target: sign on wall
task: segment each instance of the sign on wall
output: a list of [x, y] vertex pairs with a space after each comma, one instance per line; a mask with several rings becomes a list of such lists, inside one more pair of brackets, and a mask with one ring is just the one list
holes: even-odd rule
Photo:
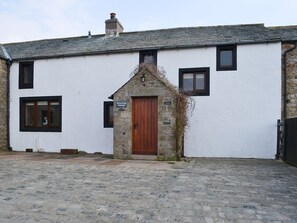
[[127, 106], [127, 101], [116, 101], [116, 107], [119, 108], [120, 111], [124, 111]]

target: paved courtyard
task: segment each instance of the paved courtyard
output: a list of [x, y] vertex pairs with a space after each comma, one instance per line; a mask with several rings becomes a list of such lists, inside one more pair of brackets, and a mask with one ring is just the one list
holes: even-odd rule
[[297, 222], [297, 168], [288, 165], [281, 162], [272, 160], [199, 158], [186, 162], [172, 163], [149, 161], [123, 161], [115, 160], [99, 155], [71, 156], [40, 154], [10, 153], [0, 153], [0, 223], [11, 222], [15, 223], [20, 222], [77, 222], [81, 223], [88, 222], [196, 222], [200, 223], [225, 222]]

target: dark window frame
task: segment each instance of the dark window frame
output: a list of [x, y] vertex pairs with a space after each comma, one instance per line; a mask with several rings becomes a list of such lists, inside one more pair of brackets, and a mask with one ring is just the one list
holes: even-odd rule
[[[20, 100], [20, 131], [25, 132], [61, 132], [62, 130], [62, 96], [49, 96], [43, 97], [21, 97]], [[60, 116], [60, 121], [59, 125], [55, 126], [49, 126], [39, 127], [35, 126], [37, 125], [36, 121], [37, 117], [36, 116], [37, 102], [41, 102], [39, 101], [47, 101], [48, 103], [55, 102], [59, 102], [60, 106], [59, 114]], [[25, 126], [25, 107], [26, 103], [34, 103], [34, 127], [30, 126]], [[49, 115], [51, 113], [48, 113], [48, 117]], [[49, 105], [50, 104], [46, 105], [49, 106]]]
[[[208, 67], [201, 67], [197, 68], [183, 68], [179, 69], [179, 86], [180, 90], [184, 92], [186, 95], [193, 96], [209, 96], [210, 94], [210, 68]], [[195, 90], [191, 91], [183, 91], [183, 78], [184, 74], [188, 74], [189, 73], [193, 73], [193, 89]], [[194, 74], [200, 74], [203, 73], [205, 78], [204, 79], [204, 84], [205, 88], [202, 90], [196, 90], [195, 87], [195, 76]]]
[[[25, 62], [20, 62], [19, 65], [19, 89], [28, 89], [33, 88], [34, 71], [34, 62], [32, 61], [27, 61]], [[30, 71], [30, 75], [29, 79], [30, 79], [29, 83], [25, 83], [24, 76], [24, 71], [25, 67], [27, 67], [29, 66]]]
[[144, 63], [144, 59], [147, 54], [151, 54], [154, 58], [154, 65], [157, 66], [157, 50], [142, 50], [144, 51], [139, 51], [139, 64], [140, 64]]
[[[225, 45], [221, 46], [217, 46], [217, 71], [224, 71], [233, 70], [237, 70], [237, 46], [235, 45]], [[232, 51], [232, 66], [222, 66], [221, 64], [220, 55], [222, 51]]]
[[110, 114], [109, 110], [110, 112], [109, 107], [112, 106], [113, 106], [113, 102], [111, 101], [104, 101], [104, 128], [113, 128], [114, 122], [112, 121], [111, 123], [109, 120]]

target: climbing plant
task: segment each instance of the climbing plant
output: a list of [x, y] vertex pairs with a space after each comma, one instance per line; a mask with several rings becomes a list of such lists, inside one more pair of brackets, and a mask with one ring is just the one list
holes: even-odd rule
[[157, 78], [171, 91], [176, 95], [176, 101], [175, 120], [175, 124], [174, 129], [175, 127], [176, 141], [176, 160], [181, 160], [182, 153], [183, 147], [183, 142], [186, 129], [189, 125], [189, 117], [194, 109], [195, 105], [194, 100], [188, 96], [181, 90], [176, 86], [175, 86], [167, 79], [165, 70], [163, 68], [150, 64], [141, 64], [132, 72], [131, 76], [135, 75], [146, 70], [147, 71], [152, 74]]

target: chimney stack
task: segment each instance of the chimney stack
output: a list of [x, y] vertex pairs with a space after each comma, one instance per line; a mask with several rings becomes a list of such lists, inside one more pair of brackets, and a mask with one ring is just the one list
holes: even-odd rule
[[120, 22], [119, 21], [116, 17], [116, 13], [110, 13], [110, 19], [109, 19], [105, 21], [106, 25], [105, 32], [107, 37], [112, 37], [117, 36], [121, 33], [122, 33], [124, 29]]

